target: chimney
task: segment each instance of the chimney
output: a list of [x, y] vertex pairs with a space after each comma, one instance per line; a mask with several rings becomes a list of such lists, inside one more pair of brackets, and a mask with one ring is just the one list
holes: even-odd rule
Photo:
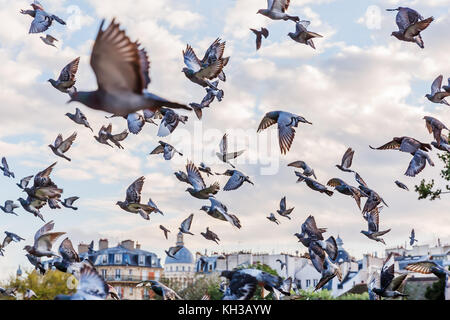
[[129, 250], [134, 250], [134, 241], [130, 240], [126, 240], [121, 242], [121, 246]]
[[136, 249], [139, 250], [141, 249], [141, 244], [140, 244], [136, 242]]
[[99, 242], [99, 250], [109, 249], [108, 248], [108, 239], [100, 239]]
[[87, 253], [89, 248], [89, 245], [81, 243], [78, 246], [78, 254], [80, 254]]

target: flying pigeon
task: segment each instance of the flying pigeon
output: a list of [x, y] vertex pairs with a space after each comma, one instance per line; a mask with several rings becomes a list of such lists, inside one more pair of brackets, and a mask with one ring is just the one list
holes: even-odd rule
[[329, 196], [331, 197], [333, 195], [333, 191], [327, 189], [327, 187], [314, 180], [307, 177], [303, 175], [299, 172], [295, 171], [295, 173], [298, 178], [297, 183], [304, 182], [305, 182], [308, 187], [315, 191], [317, 191], [321, 193], [325, 193]]
[[27, 212], [31, 213], [36, 217], [40, 218], [44, 223], [45, 221], [42, 215], [39, 210], [44, 206], [46, 205], [46, 202], [38, 199], [34, 199], [28, 196], [27, 200], [20, 198], [18, 200], [22, 206]]
[[352, 196], [355, 200], [357, 204], [359, 209], [361, 210], [361, 197], [366, 196], [366, 195], [362, 193], [359, 189], [348, 184], [342, 180], [338, 178], [334, 178], [330, 180], [329, 180], [327, 184], [328, 186], [335, 187], [335, 190], [342, 194]]
[[216, 182], [208, 187], [207, 188], [200, 172], [194, 163], [188, 161], [186, 166], [187, 176], [188, 182], [192, 187], [186, 189], [186, 192], [188, 192], [194, 197], [198, 199], [204, 200], [208, 199], [212, 195], [217, 194], [220, 189], [220, 186], [218, 182]]
[[120, 142], [125, 140], [128, 136], [128, 132], [129, 131], [125, 130], [121, 133], [117, 134], [112, 134], [112, 124], [109, 124], [108, 127], [102, 126], [98, 134], [98, 137], [94, 136], [97, 142], [102, 143], [100, 144], [105, 144], [113, 148], [108, 142], [109, 141], [110, 141], [114, 144], [120, 149], [124, 149]]
[[195, 235], [194, 234], [190, 232], [190, 230], [193, 218], [194, 215], [192, 214], [182, 222], [180, 227], [179, 228], [180, 232], [191, 235]]
[[355, 152], [352, 148], [348, 148], [343, 157], [341, 161], [341, 164], [336, 165], [336, 167], [342, 171], [347, 172], [353, 172], [353, 171], [349, 169], [351, 167], [353, 158]]
[[81, 268], [86, 264], [91, 264], [87, 261], [82, 261], [77, 252], [76, 252], [70, 239], [66, 237], [61, 243], [58, 251], [62, 258], [61, 262], [59, 261], [53, 262], [53, 266], [58, 270], [62, 272], [74, 275], [78, 279], [80, 279], [81, 273]]
[[364, 217], [368, 223], [368, 231], [361, 231], [362, 235], [363, 234], [370, 239], [375, 241], [380, 242], [386, 245], [385, 241], [381, 238], [380, 237], [386, 234], [392, 230], [390, 229], [383, 231], [379, 231], [379, 211], [377, 207], [376, 209], [367, 214], [364, 215]]
[[147, 53], [144, 49], [139, 50], [139, 43], [130, 40], [124, 31], [120, 30], [120, 25], [113, 20], [107, 29], [103, 31], [104, 20], [102, 21], [91, 55], [91, 66], [97, 78], [98, 90], [89, 92], [75, 92], [71, 97], [70, 102], [76, 101], [82, 103], [91, 108], [108, 112], [116, 115], [125, 116], [138, 110], [149, 109], [154, 112], [164, 106], [175, 109], [182, 108], [188, 110], [192, 110], [188, 106], [168, 101], [144, 90], [146, 89], [150, 82], [149, 72], [150, 64]]
[[75, 86], [76, 80], [76, 72], [77, 74], [80, 58], [80, 56], [74, 60], [64, 67], [59, 76], [58, 80], [50, 79], [47, 81], [55, 88], [60, 91], [64, 93], [68, 93], [70, 95], [74, 95], [77, 90]]
[[26, 254], [26, 256], [29, 261], [35, 268], [35, 270], [39, 271], [40, 274], [43, 275], [46, 273], [46, 270], [41, 262], [41, 258], [39, 258], [35, 256], [30, 254]]
[[90, 129], [93, 133], [93, 130], [90, 125], [88, 121], [86, 116], [83, 114], [79, 108], [76, 108], [75, 114], [67, 113], [65, 115], [74, 122], [81, 125], [85, 126], [85, 127]]
[[179, 172], [175, 172], [174, 174], [180, 182], [184, 182], [185, 183], [190, 184], [189, 179], [188, 181], [188, 177], [186, 173], [182, 171], [177, 171]]
[[[373, 279], [369, 282], [369, 295], [373, 300], [375, 294], [381, 297], [392, 298], [403, 297], [408, 296], [398, 291], [397, 291], [402, 285], [406, 278], [408, 274], [403, 274], [395, 278], [394, 271], [395, 265], [394, 254], [390, 253], [383, 264], [380, 277], [378, 281], [376, 276], [372, 276]], [[379, 287], [376, 283], [379, 282]]]
[[268, 35], [269, 37], [269, 32], [267, 28], [262, 27], [260, 31], [251, 28], [250, 30], [256, 35], [256, 50], [258, 50], [261, 48], [262, 42], [262, 38], [263, 36], [267, 39]]
[[303, 175], [307, 177], [313, 176], [316, 180], [317, 178], [314, 171], [306, 162], [302, 161], [298, 161], [288, 164], [289, 167], [293, 167], [301, 169], [303, 169]]
[[213, 197], [209, 197], [209, 200], [211, 204], [211, 206], [203, 206], [200, 210], [204, 211], [213, 218], [218, 219], [223, 221], [227, 221], [232, 225], [240, 229], [241, 225], [239, 220], [235, 215], [228, 213], [228, 208], [223, 204], [219, 201]]
[[162, 119], [162, 114], [158, 111], [154, 112], [148, 109], [144, 109], [142, 114], [138, 112], [131, 113], [126, 116], [114, 115], [104, 117], [108, 119], [119, 117], [126, 119], [127, 121], [128, 130], [133, 134], [137, 135], [141, 132], [145, 124], [148, 123], [158, 126], [158, 124], [152, 120], [157, 119]]
[[180, 154], [178, 155], [182, 156], [184, 155], [177, 150], [171, 145], [162, 141], [158, 141], [160, 145], [153, 150], [150, 154], [151, 155], [163, 154], [164, 155], [164, 159], [168, 161], [172, 159], [175, 154]]
[[61, 236], [65, 234], [65, 232], [51, 232], [54, 227], [54, 222], [50, 221], [37, 231], [34, 238], [34, 243], [32, 247], [28, 245], [24, 248], [28, 253], [37, 257], [47, 257], [51, 258], [54, 256], [58, 256], [53, 252], [51, 250], [54, 242]]
[[287, 209], [286, 202], [286, 197], [283, 197], [280, 202], [280, 209], [276, 212], [280, 215], [291, 220], [291, 217], [289, 216], [292, 212], [294, 209], [294, 207], [289, 209]]
[[414, 177], [421, 172], [422, 172], [425, 167], [427, 162], [428, 162], [430, 166], [435, 166], [434, 162], [431, 159], [427, 153], [419, 149], [420, 150], [417, 150], [413, 157], [405, 174], [407, 176]]
[[313, 38], [322, 38], [323, 36], [317, 33], [309, 31], [307, 29], [310, 24], [310, 21], [306, 21], [302, 20], [303, 21], [296, 22], [296, 29], [295, 33], [291, 32], [288, 35], [291, 39], [299, 43], [308, 45], [314, 49], [316, 49], [313, 40]]
[[202, 120], [203, 113], [203, 109], [205, 108], [209, 108], [209, 105], [202, 103], [201, 104], [195, 103], [190, 103], [189, 105], [194, 111], [198, 119], [198, 120]]
[[159, 111], [163, 116], [159, 129], [158, 134], [159, 137], [165, 137], [169, 135], [174, 132], [174, 131], [178, 126], [180, 122], [184, 124], [188, 121], [188, 117], [186, 116], [181, 116], [179, 115], [174, 111], [170, 109], [165, 108], [161, 108]]
[[261, 14], [273, 20], [282, 20], [286, 21], [291, 20], [295, 22], [297, 22], [300, 20], [298, 16], [291, 16], [286, 13], [289, 7], [290, 1], [291, 0], [267, 0], [267, 9], [262, 9], [258, 10], [257, 14]]
[[293, 141], [295, 137], [295, 131], [294, 127], [298, 127], [299, 122], [306, 123], [312, 125], [312, 123], [308, 121], [304, 118], [300, 116], [290, 113], [282, 111], [274, 111], [266, 114], [262, 120], [259, 126], [257, 131], [258, 133], [262, 131], [275, 124], [278, 124], [278, 129], [280, 149], [282, 154], [287, 154], [291, 147]]
[[77, 196], [73, 197], [72, 197], [64, 199], [65, 200], [60, 203], [66, 208], [72, 209], [74, 210], [78, 210], [78, 208], [73, 206], [73, 203], [79, 199], [79, 197], [75, 197]]
[[413, 246], [415, 242], [419, 242], [418, 241], [415, 237], [415, 232], [413, 228], [411, 231], [411, 233], [409, 238], [410, 240], [410, 245]]
[[450, 271], [449, 271], [434, 261], [430, 260], [426, 260], [410, 264], [405, 267], [406, 270], [422, 274], [433, 274], [440, 279], [444, 281], [444, 288], [445, 300], [450, 300], [449, 291], [450, 282], [449, 284], [450, 275]]
[[7, 289], [0, 287], [0, 296], [3, 296], [16, 298], [16, 296], [17, 288], [7, 288]]
[[[226, 42], [221, 40], [220, 38], [217, 38], [210, 46], [206, 52], [201, 62], [202, 65], [208, 65], [208, 66], [212, 65], [222, 58], [223, 62], [223, 67], [227, 66], [228, 63], [230, 59], [230, 57], [223, 58], [224, 50], [225, 50]], [[225, 82], [226, 80], [226, 76], [223, 70], [218, 75], [219, 80]], [[214, 86], [212, 87], [218, 87], [216, 86], [212, 85]]]
[[27, 289], [24, 295], [24, 299], [27, 300], [31, 300], [33, 297], [38, 298], [36, 294], [33, 290], [29, 289]]
[[220, 103], [223, 99], [225, 94], [223, 90], [219, 89], [218, 90], [219, 80], [218, 80], [214, 82], [213, 82], [211, 87], [207, 87], [206, 90], [207, 94], [206, 94], [201, 103], [204, 107], [209, 107], [211, 104], [216, 98]]
[[206, 166], [205, 163], [202, 162], [198, 168], [198, 170], [202, 172], [207, 174], [208, 178], [211, 175], [213, 175], [211, 168]]
[[47, 30], [52, 24], [54, 20], [63, 25], [66, 25], [65, 21], [64, 21], [56, 15], [52, 15], [46, 12], [41, 4], [36, 0], [31, 5], [34, 10], [21, 10], [20, 13], [22, 14], [29, 15], [34, 18], [29, 29], [29, 33], [41, 33]]
[[322, 234], [326, 232], [327, 228], [318, 228], [316, 223], [315, 220], [314, 216], [310, 215], [301, 226], [301, 234], [296, 234], [296, 235], [299, 239], [308, 238], [314, 241], [319, 241], [324, 240], [323, 236]]
[[220, 241], [219, 237], [207, 227], [205, 233], [203, 232], [201, 232], [201, 234], [205, 239], [213, 241], [219, 244], [218, 240], [219, 241]]
[[161, 283], [157, 281], [153, 280], [149, 280], [140, 283], [136, 286], [139, 287], [146, 286], [150, 286], [153, 291], [158, 295], [164, 298], [162, 299], [164, 300], [183, 300], [175, 291]]
[[56, 48], [57, 48], [55, 44], [53, 44], [59, 40], [57, 39], [52, 36], [48, 34], [47, 33], [46, 37], [41, 36], [40, 39], [46, 44], [50, 46], [52, 46]]
[[46, 201], [49, 199], [59, 199], [63, 191], [62, 189], [58, 188], [56, 184], [51, 180], [50, 175], [52, 173], [53, 169], [57, 163], [55, 162], [47, 168], [40, 172], [34, 176], [34, 182], [32, 188], [25, 188], [24, 191], [28, 194], [29, 198], [27, 201], [29, 204], [33, 202], [33, 208], [34, 207], [41, 207], [43, 206], [34, 202], [34, 200], [37, 199], [42, 201]]
[[0, 245], [0, 256], [3, 256], [4, 254], [3, 252], [6, 247], [7, 246], [12, 242], [19, 242], [22, 240], [26, 240], [21, 237], [13, 233], [12, 233], [5, 231], [6, 236], [3, 241]]
[[177, 252], [183, 248], [183, 246], [179, 245], [179, 246], [168, 248], [170, 249], [165, 251], [166, 255], [172, 258], [177, 259], [175, 256]]
[[409, 191], [409, 188], [403, 183], [397, 180], [396, 182], [395, 180], [395, 183], [398, 187], [407, 191]]
[[30, 181], [33, 177], [33, 175], [29, 176], [28, 176], [21, 179], [19, 183], [16, 184], [19, 188], [23, 190], [24, 189], [27, 187]]
[[221, 175], [230, 176], [230, 177], [228, 181], [222, 190], [227, 191], [236, 190], [242, 186], [244, 182], [247, 182], [253, 185], [254, 185], [252, 181], [250, 181], [250, 178], [241, 172], [236, 170], [227, 170], [226, 172]]
[[439, 145], [434, 141], [431, 143], [436, 149], [447, 152], [450, 152], [450, 148], [449, 137], [445, 136], [446, 135], [441, 135], [440, 143]]
[[21, 206], [15, 205], [13, 201], [9, 200], [6, 200], [4, 206], [0, 206], [0, 209], [4, 212], [8, 214], [12, 214], [18, 216], [14, 211], [14, 209], [16, 209], [20, 207]]
[[148, 215], [156, 211], [156, 208], [148, 204], [140, 204], [141, 198], [141, 194], [145, 178], [143, 176], [139, 178], [129, 186], [126, 192], [126, 199], [124, 202], [120, 201], [116, 203], [120, 208], [127, 212], [138, 214], [139, 213], [142, 215], [139, 211], [145, 212]]
[[432, 84], [431, 89], [431, 94], [428, 94], [424, 96], [430, 101], [434, 103], [440, 104], [444, 104], [448, 106], [450, 106], [450, 104], [444, 99], [449, 96], [450, 96], [450, 92], [444, 91], [441, 90], [443, 77], [442, 75], [441, 75], [436, 78]]
[[407, 137], [396, 137], [391, 141], [380, 147], [376, 148], [369, 146], [372, 150], [397, 150], [403, 152], [409, 153], [413, 156], [419, 149], [426, 152], [431, 151], [431, 147], [430, 144], [423, 143], [413, 138]]
[[2, 162], [2, 166], [0, 166], [0, 170], [2, 170], [4, 176], [9, 177], [15, 178], [14, 172], [10, 171], [7, 161], [5, 157], [3, 157], [1, 161]]
[[160, 224], [160, 228], [164, 233], [164, 235], [167, 241], [168, 238], [168, 233], [171, 231], [169, 230], [163, 226], [161, 225]]
[[309, 248], [309, 252], [310, 258], [313, 264], [317, 271], [321, 273], [321, 278], [316, 286], [314, 291], [321, 289], [324, 285], [337, 276], [340, 282], [343, 276], [341, 271], [338, 265], [334, 264], [326, 254], [324, 249], [315, 241], [311, 241]]
[[277, 224], [278, 225], [280, 224], [278, 220], [273, 213], [270, 213], [269, 217], [266, 217], [267, 219]]
[[426, 126], [430, 134], [431, 133], [432, 133], [437, 144], [438, 145], [442, 144], [441, 143], [442, 130], [446, 129], [444, 130], [450, 131], [441, 121], [435, 118], [428, 116], [426, 116], [423, 118], [426, 122]]
[[53, 145], [49, 145], [50, 149], [52, 150], [54, 154], [69, 161], [71, 161], [71, 159], [64, 155], [71, 147], [77, 136], [77, 134], [75, 131], [70, 137], [65, 140], [63, 140], [63, 138], [61, 134], [58, 135]]
[[387, 9], [387, 11], [398, 11], [396, 18], [396, 22], [399, 29], [399, 31], [392, 32], [391, 36], [395, 37], [399, 40], [403, 41], [416, 43], [420, 48], [424, 49], [424, 43], [420, 34], [424, 30], [434, 21], [434, 18], [432, 17], [425, 19], [416, 11], [412, 9], [405, 7], [399, 7], [396, 9]]
[[228, 161], [236, 158], [241, 155], [246, 151], [244, 150], [240, 150], [242, 151], [228, 153], [228, 135], [225, 133], [220, 143], [220, 152], [216, 153], [217, 156], [222, 162], [227, 163], [232, 167], [235, 168], [235, 166]]
[[108, 296], [109, 296], [114, 300], [121, 300], [119, 294], [116, 289], [109, 284], [107, 284], [108, 288]]

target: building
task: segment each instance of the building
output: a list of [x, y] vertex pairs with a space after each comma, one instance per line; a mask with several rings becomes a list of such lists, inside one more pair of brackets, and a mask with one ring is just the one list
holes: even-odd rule
[[179, 288], [184, 288], [193, 283], [195, 275], [195, 262], [194, 257], [190, 251], [184, 245], [183, 233], [179, 232], [177, 236], [176, 246], [180, 246], [182, 247], [174, 256], [174, 258], [166, 256], [164, 264], [164, 278], [169, 280], [171, 284], [172, 283], [176, 283]]

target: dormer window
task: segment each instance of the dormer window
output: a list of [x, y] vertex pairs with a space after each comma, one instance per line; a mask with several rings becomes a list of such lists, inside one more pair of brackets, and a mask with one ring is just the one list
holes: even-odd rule
[[102, 262], [103, 264], [107, 264], [107, 255], [106, 254], [102, 256]]
[[115, 259], [114, 257], [115, 263], [116, 264], [120, 264], [122, 261], [122, 255], [120, 254], [115, 254]]
[[139, 255], [139, 265], [145, 265], [145, 255]]

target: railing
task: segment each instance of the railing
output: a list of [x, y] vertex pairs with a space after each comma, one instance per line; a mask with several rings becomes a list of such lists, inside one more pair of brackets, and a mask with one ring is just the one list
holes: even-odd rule
[[143, 277], [139, 276], [122, 275], [120, 276], [111, 276], [107, 275], [109, 276], [104, 277], [105, 281], [110, 282], [139, 282], [144, 281]]

